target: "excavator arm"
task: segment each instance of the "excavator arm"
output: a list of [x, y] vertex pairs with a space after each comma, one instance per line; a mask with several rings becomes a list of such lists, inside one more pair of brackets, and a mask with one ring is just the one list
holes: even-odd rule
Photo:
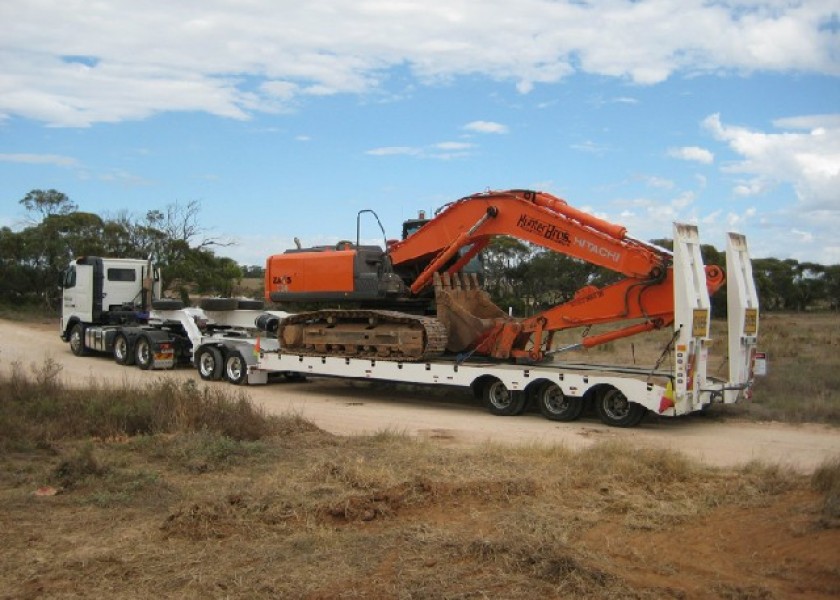
[[[396, 270], [402, 265], [425, 265], [410, 285], [411, 294], [418, 295], [434, 284], [439, 318], [449, 331], [451, 351], [469, 350], [499, 358], [520, 357], [539, 360], [551, 349], [554, 332], [581, 326], [639, 320], [622, 328], [585, 339], [580, 344], [586, 347], [670, 325], [674, 321], [673, 278], [670, 252], [628, 236], [625, 228], [571, 207], [566, 202], [547, 193], [524, 190], [478, 193], [452, 203], [410, 237], [389, 247], [389, 257]], [[471, 280], [457, 276], [458, 271], [494, 237], [503, 235], [514, 237], [622, 274], [624, 279], [603, 288], [588, 286], [578, 291], [572, 300], [526, 319], [508, 318]], [[724, 283], [723, 273], [718, 267], [706, 267], [706, 285], [711, 294]]]

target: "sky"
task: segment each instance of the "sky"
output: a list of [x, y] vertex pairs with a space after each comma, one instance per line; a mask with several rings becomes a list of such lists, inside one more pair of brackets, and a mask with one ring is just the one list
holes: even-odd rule
[[[106, 217], [126, 213], [142, 217], [147, 211], [197, 201], [205, 234], [229, 244], [216, 252], [252, 266], [292, 246], [295, 236], [306, 246], [355, 238], [357, 211], [375, 209], [390, 238], [400, 237], [402, 221], [473, 193], [514, 188], [542, 190], [625, 227], [634, 238], [671, 238], [673, 221], [697, 223], [702, 241], [724, 249], [726, 231], [746, 233], [752, 256], [840, 264], [840, 4], [835, 0], [516, 0], [188, 0], [176, 2], [153, 0], [3, 0], [0, 4], [0, 226], [23, 228], [27, 216], [19, 201], [34, 188], [63, 191], [82, 210]], [[362, 216], [361, 239], [374, 242], [382, 237], [373, 219]]]

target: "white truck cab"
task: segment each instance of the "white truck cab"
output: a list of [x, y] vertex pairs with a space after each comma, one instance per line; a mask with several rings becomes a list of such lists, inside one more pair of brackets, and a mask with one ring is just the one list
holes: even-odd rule
[[[133, 313], [149, 311], [151, 299], [160, 297], [161, 287], [159, 270], [151, 266], [147, 260], [92, 257], [82, 257], [73, 261], [62, 273], [62, 300], [61, 331], [67, 336], [73, 322], [96, 324], [121, 323], [132, 319]], [[144, 290], [144, 283], [150, 286], [148, 290]], [[144, 291], [150, 294], [144, 298]]]

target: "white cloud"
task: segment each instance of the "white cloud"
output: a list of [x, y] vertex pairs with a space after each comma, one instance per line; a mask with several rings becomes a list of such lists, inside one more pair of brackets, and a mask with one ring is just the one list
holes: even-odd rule
[[463, 129], [472, 132], [486, 134], [505, 134], [509, 132], [509, 129], [506, 125], [490, 121], [473, 121], [464, 125]]
[[601, 155], [605, 153], [609, 150], [609, 146], [590, 140], [586, 140], [582, 142], [569, 145], [571, 149], [592, 154]]
[[744, 180], [737, 182], [734, 191], [740, 195], [753, 195], [760, 194], [780, 184], [789, 184], [793, 187], [800, 202], [800, 209], [808, 211], [827, 211], [835, 214], [840, 220], [840, 127], [837, 115], [798, 117], [781, 121], [786, 124], [797, 123], [801, 126], [807, 124], [811, 130], [805, 133], [768, 133], [722, 123], [720, 114], [712, 114], [703, 121], [704, 125], [717, 139], [726, 143], [740, 159], [725, 167], [726, 172], [747, 176]]
[[126, 0], [84, 4], [11, 0], [0, 4], [0, 22], [6, 23], [0, 60], [0, 118], [16, 115], [62, 126], [86, 126], [92, 123], [139, 119], [164, 111], [201, 111], [241, 120], [256, 111], [284, 111], [302, 98], [313, 95], [382, 93], [387, 87], [392, 69], [408, 68], [414, 80], [428, 85], [462, 76], [479, 76], [512, 83], [523, 94], [537, 85], [556, 82], [576, 72], [624, 78], [639, 84], [655, 84], [677, 73], [770, 70], [839, 74], [835, 31], [826, 25], [836, 18], [836, 0], [711, 3], [704, 0], [670, 0], [579, 2], [523, 0], [514, 4], [501, 0], [428, 0], [378, 1], [339, 0], [317, 3], [232, 3], [227, 0], [206, 0], [198, 5], [151, 0], [142, 3]]
[[673, 189], [675, 185], [673, 181], [665, 178], [654, 176], [649, 176], [645, 178], [646, 184], [650, 187], [661, 189]]
[[422, 154], [422, 149], [408, 146], [391, 146], [387, 147], [380, 147], [365, 151], [365, 154], [375, 156], [397, 156], [401, 155], [406, 156], [417, 156]]
[[435, 148], [443, 150], [456, 151], [461, 151], [470, 149], [474, 147], [474, 144], [465, 142], [440, 142], [442, 143], [435, 144]]
[[687, 191], [682, 193], [671, 201], [672, 206], [677, 209], [683, 209], [689, 206], [694, 203], [696, 197], [695, 192]]
[[14, 154], [0, 154], [0, 162], [6, 162], [26, 164], [38, 164], [42, 165], [47, 164], [62, 167], [74, 167], [80, 164], [75, 158], [60, 155], [42, 154], [12, 153]]
[[704, 164], [711, 164], [714, 160], [714, 154], [709, 150], [695, 146], [685, 146], [687, 147], [673, 148], [669, 149], [668, 154], [669, 156], [683, 160], [698, 162]]
[[470, 156], [470, 152], [476, 145], [466, 142], [445, 141], [423, 147], [409, 146], [394, 146], [374, 148], [365, 152], [365, 154], [373, 156], [409, 156], [417, 158], [429, 158], [441, 160], [451, 160]]

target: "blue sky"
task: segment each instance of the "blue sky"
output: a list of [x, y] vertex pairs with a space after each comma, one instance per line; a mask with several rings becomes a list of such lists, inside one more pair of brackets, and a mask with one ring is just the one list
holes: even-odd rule
[[[389, 237], [398, 237], [401, 221], [465, 195], [489, 189], [533, 188], [559, 195], [573, 205], [627, 226], [634, 238], [670, 237], [673, 220], [698, 223], [703, 241], [722, 248], [726, 230], [747, 233], [753, 255], [840, 264], [840, 14], [836, 0], [719, 2], [693, 0], [581, 1], [517, 0], [325, 0], [318, 2], [212, 0], [180, 2], [6, 0], [0, 7], [0, 225], [22, 227], [25, 215], [18, 202], [30, 189], [59, 189], [85, 210], [110, 217], [124, 211], [137, 215], [178, 202], [200, 201], [200, 222], [211, 236], [237, 243], [218, 252], [245, 264], [261, 264], [267, 256], [291, 246], [295, 235], [308, 245], [355, 237], [355, 212], [366, 207], [378, 211]], [[379, 231], [367, 221], [362, 236], [373, 240]]]

